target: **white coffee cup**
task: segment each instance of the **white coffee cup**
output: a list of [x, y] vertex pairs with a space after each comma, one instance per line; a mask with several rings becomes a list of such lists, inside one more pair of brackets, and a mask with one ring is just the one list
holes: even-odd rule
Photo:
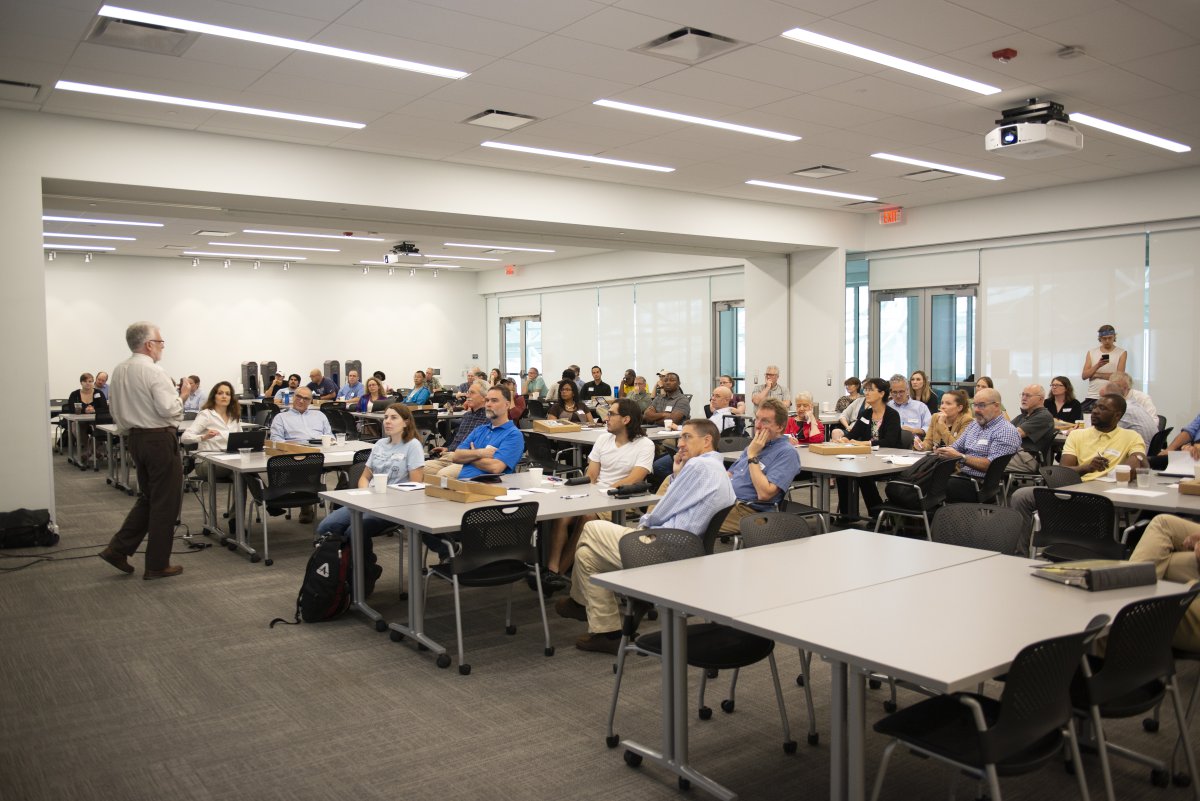
[[322, 435], [321, 439], [322, 445], [327, 447], [333, 445], [335, 441], [334, 435]]
[[823, 413], [827, 413], [831, 411], [831, 403], [827, 401], [821, 402], [821, 410]]
[[1131, 469], [1128, 465], [1121, 464], [1116, 466], [1114, 470], [1114, 475], [1118, 483], [1128, 483], [1130, 479]]
[[386, 492], [387, 484], [387, 474], [376, 474], [371, 477], [370, 487], [373, 493], [382, 493]]
[[541, 484], [543, 477], [543, 468], [537, 467], [539, 468], [530, 468], [528, 471], [532, 481], [536, 484]]

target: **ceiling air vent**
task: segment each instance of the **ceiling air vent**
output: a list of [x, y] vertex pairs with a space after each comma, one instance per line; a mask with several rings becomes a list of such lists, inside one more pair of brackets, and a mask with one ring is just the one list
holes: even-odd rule
[[489, 109], [465, 119], [464, 123], [505, 130], [512, 130], [529, 123], [536, 121], [536, 117], [493, 109]]
[[686, 64], [696, 64], [743, 47], [748, 44], [727, 37], [690, 27], [685, 27], [633, 48], [632, 51], [660, 57]]
[[925, 182], [954, 177], [953, 173], [935, 169], [930, 169], [911, 173], [901, 176], [905, 179], [920, 182]]
[[843, 204], [843, 208], [864, 211], [874, 211], [893, 204], [881, 201], [857, 201], [847, 204]]
[[831, 177], [850, 173], [855, 171], [846, 168], [842, 168], [825, 165], [816, 166], [793, 171], [792, 174], [803, 178], [816, 179]]
[[191, 32], [159, 25], [124, 20], [106, 17], [98, 17], [88, 32], [85, 41], [129, 49], [175, 56], [181, 56], [200, 35], [196, 32]]
[[41, 88], [38, 84], [25, 82], [0, 79], [0, 100], [7, 101], [33, 102]]
[[205, 230], [203, 229], [192, 232], [194, 236], [215, 237], [228, 237], [233, 236], [233, 232], [217, 230]]

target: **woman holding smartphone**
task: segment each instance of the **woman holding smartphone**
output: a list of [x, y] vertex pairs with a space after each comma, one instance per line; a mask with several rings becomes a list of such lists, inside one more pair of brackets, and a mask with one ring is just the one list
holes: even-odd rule
[[1091, 407], [1100, 396], [1104, 387], [1115, 372], [1126, 372], [1127, 351], [1116, 345], [1116, 330], [1111, 324], [1100, 325], [1097, 333], [1098, 345], [1087, 352], [1082, 371], [1082, 378], [1089, 381], [1088, 390], [1082, 405], [1083, 412], [1089, 412]]

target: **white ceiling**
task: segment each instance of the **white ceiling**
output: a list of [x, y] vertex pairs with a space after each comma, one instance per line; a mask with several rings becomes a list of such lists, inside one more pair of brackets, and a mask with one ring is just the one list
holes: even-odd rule
[[[908, 207], [1199, 165], [1200, 153], [1176, 154], [1084, 127], [1085, 150], [1049, 159], [1018, 161], [985, 154], [982, 139], [1002, 111], [1033, 96], [1194, 146], [1200, 143], [1200, 4], [1191, 0], [466, 0], [121, 0], [131, 8], [466, 70], [472, 75], [456, 81], [202, 34], [181, 57], [166, 56], [84, 42], [101, 0], [0, 0], [0, 79], [41, 85], [33, 101], [0, 100], [4, 106], [551, 174], [818, 208], [844, 208], [848, 201], [746, 186], [746, 179], [796, 183], [872, 196]], [[781, 38], [782, 31], [799, 26], [1001, 87], [1003, 93], [986, 97]], [[359, 131], [52, 90], [60, 79], [364, 122]], [[747, 46], [691, 67], [631, 49], [685, 25], [744, 41]], [[596, 107], [602, 97], [801, 135], [801, 142], [787, 143]], [[661, 174], [481, 148], [486, 139], [672, 166], [676, 172]], [[922, 183], [901, 177], [920, 168], [871, 159], [878, 150], [1005, 175], [999, 183], [958, 176]], [[463, 119], [490, 108], [534, 116], [540, 120], [509, 133], [462, 123]], [[392, 239], [425, 237], [420, 249], [437, 253], [442, 232], [363, 226]], [[850, 174], [813, 181], [797, 179], [792, 171], [821, 164], [849, 168]], [[205, 213], [182, 212], [170, 238], [211, 224]], [[90, 201], [50, 197], [46, 208], [76, 209]], [[497, 243], [560, 249], [531, 235]], [[1005, 46], [1018, 50], [1017, 59], [1002, 65], [990, 53]], [[1087, 55], [1061, 60], [1055, 53], [1066, 44], [1083, 47]], [[355, 221], [348, 216], [329, 225], [338, 231]], [[530, 263], [514, 254], [506, 263]]]

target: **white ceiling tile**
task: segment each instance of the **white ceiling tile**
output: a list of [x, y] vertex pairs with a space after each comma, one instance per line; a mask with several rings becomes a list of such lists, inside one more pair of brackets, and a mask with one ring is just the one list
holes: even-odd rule
[[327, 126], [295, 122], [270, 118], [250, 116], [225, 112], [217, 112], [208, 120], [199, 126], [197, 130], [215, 133], [251, 136], [305, 144], [327, 145], [335, 142], [347, 134], [348, 130]]
[[[1173, 94], [1172, 89], [1117, 67], [1103, 67], [1096, 70], [1044, 81], [1043, 85], [1055, 92], [1070, 96], [1094, 105], [1106, 106]], [[1067, 106], [1067, 112], [1086, 110]]]
[[507, 22], [518, 20], [524, 26], [548, 32], [555, 31], [579, 21], [606, 8], [603, 4], [586, 0], [505, 0], [501, 3], [491, 0], [418, 0], [426, 4], [496, 21]]
[[[319, 32], [326, 24], [323, 20], [294, 14], [219, 0], [154, 0], [153, 8], [138, 7], [163, 15], [283, 37], [307, 40]], [[94, 8], [99, 8], [100, 3], [95, 3]]]
[[740, 49], [719, 57], [703, 62], [702, 69], [782, 87], [798, 92], [807, 92], [859, 78], [862, 73], [841, 68], [803, 57], [797, 54], [760, 47]]
[[838, 21], [915, 45], [933, 52], [943, 52], [1015, 32], [1015, 28], [983, 15], [942, 0], [877, 0], [872, 3], [854, 8], [837, 16]]
[[547, 118], [576, 107], [578, 101], [512, 88], [479, 83], [465, 80], [451, 82], [430, 93], [432, 99], [473, 108], [474, 114], [491, 108], [542, 118]]
[[280, 13], [326, 21], [332, 21], [353, 7], [358, 0], [227, 0], [231, 3]]
[[303, 52], [293, 52], [271, 71], [288, 76], [314, 79], [389, 92], [418, 96], [453, 83], [461, 82], [425, 74], [386, 68], [364, 63]]
[[[261, 76], [261, 71], [202, 62], [177, 57], [101, 45], [81, 43], [69, 64], [73, 70], [86, 72], [99, 71], [124, 73], [131, 75], [153, 75], [157, 81], [169, 81], [239, 90], [251, 84]], [[123, 85], [122, 88], [142, 88]]]
[[1117, 0], [1054, 0], [1050, 3], [1045, 0], [1006, 0], [1002, 3], [998, 3], [993, 0], [952, 0], [954, 4], [1000, 21], [1016, 28], [1029, 29], [1072, 17], [1095, 13], [1099, 11], [1114, 8], [1118, 5]]
[[445, 121], [414, 116], [406, 113], [384, 115], [362, 130], [373, 130], [393, 134], [401, 134], [407, 138], [412, 139], [423, 137], [432, 140], [441, 140], [475, 146], [483, 141], [494, 138], [497, 134], [497, 130], [470, 125], [455, 121]]
[[209, 110], [170, 106], [125, 99], [58, 91], [50, 93], [42, 108], [47, 111], [64, 114], [75, 114], [119, 120], [127, 119], [146, 124], [166, 124], [172, 127], [193, 128], [203, 123], [215, 113]]
[[76, 41], [84, 36], [94, 17], [94, 8], [89, 10], [67, 8], [60, 5], [26, 0], [5, 0], [3, 7], [3, 26], [6, 34], [37, 34], [44, 37], [59, 38]]
[[337, 24], [369, 30], [402, 32], [404, 37], [495, 56], [504, 56], [541, 38], [545, 33], [534, 29], [491, 20], [409, 0], [360, 0], [355, 7], [340, 17]]
[[1055, 175], [1073, 181], [1086, 181], [1101, 180], [1119, 177], [1125, 173], [1120, 170], [1097, 164], [1093, 164], [1084, 166], [1055, 170]]
[[362, 111], [372, 112], [370, 117], [400, 109], [419, 97], [417, 92], [386, 91], [352, 84], [331, 82], [312, 77], [273, 72], [264, 76], [247, 87], [247, 92], [265, 96], [285, 98], [319, 104], [323, 107], [340, 107], [361, 115]]
[[559, 30], [559, 35], [621, 50], [628, 50], [670, 33], [679, 27], [666, 20], [613, 7], [607, 7], [582, 21]]
[[553, 69], [636, 85], [642, 84], [683, 69], [684, 65], [668, 60], [606, 47], [556, 35], [550, 35], [510, 55], [513, 60]]
[[690, 163], [722, 161], [722, 162], [733, 161], [745, 153], [729, 142], [700, 141], [672, 134], [639, 140], [637, 144], [640, 149], [656, 158], [673, 157], [677, 156]]
[[[623, 102], [714, 119], [720, 119], [739, 112], [740, 107], [720, 102], [713, 98], [689, 96], [671, 92], [662, 91], [649, 86], [640, 86], [607, 98]], [[604, 109], [606, 113], [627, 121], [623, 124], [636, 124], [640, 121], [654, 119], [643, 115], [611, 109]], [[663, 119], [656, 122], [670, 122]], [[655, 130], [665, 130], [660, 127]]]
[[754, 42], [776, 36], [783, 31], [811, 22], [816, 16], [769, 0], [740, 0], [732, 3], [725, 0], [620, 0], [616, 5], [621, 8], [668, 20], [680, 26], [693, 27], [741, 41]]
[[[847, 24], [836, 18], [827, 18], [804, 27], [817, 33], [902, 58], [919, 62], [940, 52], [920, 47], [911, 43], [895, 39], [868, 29]], [[864, 74], [888, 73], [892, 70], [877, 64], [833, 51], [791, 40], [779, 36], [761, 43], [766, 47], [781, 50]]]
[[449, 102], [426, 95], [409, 103], [398, 110], [404, 115], [457, 123], [483, 110], [476, 104]]
[[831, 17], [872, 1], [873, 0], [775, 0], [778, 2], [813, 14], [819, 17]]
[[[325, 44], [413, 61], [425, 64], [470, 72], [493, 61], [495, 57], [489, 53], [473, 51], [466, 47], [416, 38], [403, 28], [397, 29], [406, 36], [395, 35], [389, 27], [382, 30], [368, 30], [338, 23], [329, 26], [320, 34], [319, 41]], [[398, 72], [394, 68], [374, 67], [387, 72]]]
[[706, 70], [701, 67], [690, 67], [647, 84], [648, 88], [695, 98], [708, 99], [739, 108], [750, 108], [778, 101], [794, 95], [792, 91], [784, 88]]
[[1122, 63], [1122, 68], [1135, 74], [1181, 92], [1195, 92], [1197, 88], [1197, 79], [1200, 75], [1200, 44], [1160, 53]]
[[[4, 60], [11, 62], [31, 61], [62, 66], [68, 62], [77, 47], [77, 43], [70, 40], [11, 31], [6, 28], [0, 32], [0, 52]], [[8, 80], [21, 80], [13, 75], [0, 73], [0, 78]]]
[[923, 110], [905, 116], [938, 127], [950, 135], [944, 137], [938, 136], [937, 141], [966, 133], [979, 135], [981, 141], [984, 134], [996, 126], [994, 121], [1000, 118], [1001, 111], [968, 103], [956, 103]]
[[[1135, 122], [1127, 123], [1135, 127], [1146, 125], [1149, 121], [1166, 126], [1167, 130], [1179, 131], [1200, 140], [1200, 102], [1192, 94], [1191, 99], [1177, 95], [1168, 95], [1160, 97], [1139, 100], [1115, 106], [1116, 112]], [[1196, 141], [1190, 143], [1196, 148]]]
[[430, 139], [423, 136], [408, 137], [396, 132], [378, 131], [369, 128], [353, 132], [339, 141], [336, 146], [342, 149], [354, 150], [406, 157], [440, 160], [452, 157], [475, 147], [458, 141]]
[[[556, 148], [577, 152], [598, 153], [612, 148], [630, 145], [645, 138], [642, 134], [623, 131], [613, 128], [582, 125], [566, 121], [560, 117], [529, 124], [518, 129], [521, 142], [526, 143], [534, 138], [545, 141], [555, 141], [559, 143]], [[498, 137], [498, 132], [493, 130], [485, 138], [490, 139]]]
[[898, 116], [894, 116], [870, 123], [857, 129], [862, 132], [874, 132], [883, 134], [886, 138], [900, 144], [913, 144], [934, 143], [947, 139], [957, 138], [961, 132], [933, 124]]
[[1200, 5], [1192, 0], [1123, 0], [1124, 4], [1140, 11], [1178, 30], [1185, 32], [1194, 37], [1200, 38]]
[[941, 105], [945, 105], [948, 101], [945, 97], [874, 76], [864, 76], [853, 81], [816, 91], [812, 95], [835, 99], [873, 109], [897, 114], [908, 113], [915, 109], [930, 108]]
[[218, 64], [228, 67], [236, 67], [264, 72], [273, 68], [285, 59], [293, 51], [289, 49], [259, 45], [215, 36], [201, 36], [194, 41], [181, 58], [188, 61], [206, 64]]
[[629, 85], [624, 83], [554, 70], [550, 70], [531, 64], [506, 59], [496, 61], [472, 73], [470, 81], [507, 87], [572, 99], [589, 104], [597, 99], [608, 97], [627, 89]]
[[1033, 29], [1032, 33], [1067, 44], [1084, 47], [1089, 55], [1108, 63], [1114, 64], [1147, 56], [1164, 50], [1187, 46], [1195, 43], [1195, 39], [1187, 34], [1159, 21], [1148, 15], [1124, 6], [1117, 6], [1109, 9], [1056, 22]]
[[791, 117], [808, 122], [814, 122], [838, 128], [853, 128], [868, 122], [891, 116], [888, 112], [851, 104], [811, 94], [807, 94], [763, 106], [757, 110], [786, 117]]

